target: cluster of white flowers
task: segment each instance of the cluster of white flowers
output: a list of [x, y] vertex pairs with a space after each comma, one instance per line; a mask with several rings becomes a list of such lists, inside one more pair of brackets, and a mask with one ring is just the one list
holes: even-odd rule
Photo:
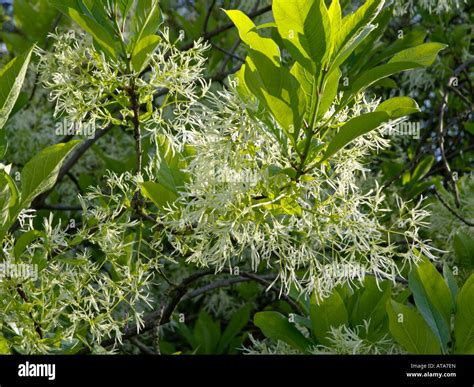
[[[291, 179], [283, 172], [291, 167], [290, 160], [265, 125], [248, 114], [242, 102], [234, 91], [224, 91], [212, 95], [209, 100], [211, 108], [203, 105], [200, 124], [186, 129], [188, 133], [182, 136], [195, 148], [195, 155], [190, 161], [186, 171], [191, 178], [179, 200], [163, 212], [162, 219], [168, 239], [174, 246], [176, 255], [185, 255], [189, 262], [222, 270], [223, 267], [249, 263], [253, 271], [266, 266], [278, 270], [283, 291], [289, 291], [293, 284], [301, 291], [310, 293], [316, 290], [322, 296], [327, 296], [336, 285], [362, 282], [366, 273], [371, 273], [378, 279], [395, 280], [401, 269], [397, 264], [397, 259], [406, 264], [419, 261], [419, 251], [433, 259], [429, 246], [417, 235], [428, 213], [420, 203], [410, 207], [399, 198], [397, 209], [384, 208], [384, 195], [377, 185], [367, 192], [362, 192], [360, 182], [367, 170], [362, 161], [372, 148], [380, 148], [389, 143], [376, 131], [360, 139], [352, 146], [338, 153], [332, 160], [332, 168], [314, 168], [297, 181]], [[366, 101], [361, 96], [357, 108], [340, 113], [341, 121], [377, 107], [377, 101]], [[391, 226], [385, 226], [381, 219], [392, 217]]]
[[150, 61], [150, 70], [138, 83], [140, 95], [144, 97], [143, 103], [149, 102], [146, 98], [153, 98], [157, 93], [159, 97], [159, 108], [153, 110], [150, 116], [143, 122], [145, 130], [152, 134], [152, 139], [156, 140], [164, 134], [170, 144], [181, 144], [187, 141], [180, 136], [187, 132], [181, 129], [194, 124], [200, 119], [196, 111], [200, 106], [198, 102], [207, 94], [211, 84], [205, 81], [204, 76], [206, 60], [205, 55], [210, 46], [201, 39], [195, 42], [192, 48], [185, 51], [179, 50], [174, 42], [170, 41], [169, 30], [165, 27], [161, 33], [162, 38], [156, 50], [152, 55]]
[[368, 337], [370, 326], [370, 321], [364, 321], [364, 324], [353, 328], [342, 325], [336, 327], [332, 327], [327, 338], [331, 345], [319, 345], [312, 349], [311, 354], [345, 354], [371, 355], [390, 354], [398, 354], [402, 353], [401, 347], [392, 340], [388, 334], [372, 342]]
[[466, 4], [468, 0], [394, 0], [394, 14], [397, 16], [404, 15], [408, 13], [412, 14], [416, 12], [416, 7], [426, 10], [430, 13], [434, 13], [439, 14], [448, 12], [452, 12], [461, 7], [463, 3]]
[[[401, 347], [394, 342], [391, 338], [386, 335], [373, 341], [368, 338], [370, 326], [370, 321], [364, 321], [364, 324], [353, 328], [343, 325], [336, 327], [332, 326], [327, 338], [329, 345], [316, 345], [309, 349], [309, 353], [315, 355], [323, 354], [340, 355], [369, 355], [392, 354], [398, 354], [402, 353]], [[300, 351], [279, 340], [271, 340], [267, 339], [259, 340], [250, 335], [251, 345], [242, 349], [245, 354], [302, 354]]]
[[[138, 242], [134, 236], [139, 230], [136, 220], [122, 214], [129, 196], [136, 185], [125, 177], [112, 174], [107, 179], [108, 194], [95, 190], [85, 197], [80, 198], [84, 210], [83, 223], [75, 226], [63, 225], [51, 215], [44, 219], [41, 237], [29, 244], [26, 250], [18, 258], [13, 237], [9, 236], [3, 246], [3, 254], [7, 261], [21, 260], [38, 264], [40, 269], [38, 279], [21, 283], [14, 278], [0, 282], [1, 291], [3, 295], [0, 317], [7, 329], [18, 335], [14, 337], [14, 344], [25, 353], [43, 353], [51, 351], [67, 342], [74, 343], [82, 336], [83, 344], [100, 343], [105, 337], [113, 337], [120, 341], [123, 328], [129, 324], [136, 324], [139, 329], [143, 325], [143, 312], [151, 306], [149, 290], [158, 261], [148, 252], [149, 259], [143, 259], [141, 254], [132, 258], [132, 251], [136, 251]], [[21, 305], [24, 300], [19, 299], [8, 290], [21, 286], [30, 304], [47, 305], [47, 308], [28, 309]], [[34, 230], [32, 223], [24, 223], [24, 231]], [[43, 333], [44, 340], [38, 334], [38, 325]]]
[[48, 36], [54, 42], [50, 53], [38, 48], [36, 52], [40, 58], [38, 65], [39, 80], [50, 92], [50, 99], [55, 102], [55, 118], [64, 114], [75, 124], [82, 125], [89, 125], [93, 127], [105, 127], [113, 121], [110, 111], [111, 105], [119, 103], [125, 92], [119, 87], [128, 84], [128, 77], [119, 74], [119, 65], [107, 60], [103, 54], [94, 49], [90, 37], [71, 30], [64, 33], [52, 33]]

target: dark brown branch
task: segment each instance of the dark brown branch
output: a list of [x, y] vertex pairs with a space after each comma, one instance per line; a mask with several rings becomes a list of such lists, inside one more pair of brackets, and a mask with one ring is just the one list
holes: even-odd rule
[[203, 30], [204, 35], [207, 34], [208, 30], [208, 26], [211, 15], [214, 8], [217, 0], [212, 0], [212, 1], [207, 11], [204, 23]]
[[465, 219], [454, 210], [442, 197], [435, 188], [434, 192], [436, 196], [438, 199], [449, 212], [459, 220], [465, 224], [470, 227], [474, 227], [474, 223], [469, 221]]
[[[41, 327], [41, 325], [37, 322], [33, 316], [31, 311], [28, 312], [28, 313], [31, 320], [32, 320], [35, 327], [35, 330], [41, 339], [43, 339], [43, 333]], [[29, 303], [29, 302], [28, 298], [23, 290], [22, 285], [18, 284], [16, 288], [17, 292], [25, 303]]]
[[155, 352], [149, 348], [135, 337], [131, 337], [129, 340], [131, 341], [133, 345], [140, 349], [141, 352], [145, 355], [155, 355], [159, 354]]
[[[178, 286], [171, 289], [169, 302], [163, 310], [161, 308], [151, 313], [144, 318], [144, 323], [140, 330], [136, 325], [131, 326], [124, 329], [122, 336], [123, 339], [128, 339], [135, 336], [140, 333], [146, 332], [152, 329], [156, 328], [157, 321], [159, 321], [161, 326], [169, 322], [172, 314], [178, 304], [186, 293], [189, 286], [194, 282], [207, 275], [214, 273], [214, 270], [208, 268], [208, 270], [197, 272], [184, 279]], [[115, 345], [115, 339], [107, 339], [101, 343], [101, 347], [109, 347]], [[90, 353], [90, 348], [85, 348], [79, 352], [81, 354], [85, 354]]]
[[445, 154], [444, 139], [445, 132], [444, 131], [444, 117], [447, 104], [448, 95], [443, 91], [442, 94], [442, 101], [439, 114], [438, 132], [439, 142], [439, 146], [442, 159], [445, 170], [451, 186], [452, 186], [455, 197], [455, 202], [457, 207], [460, 208], [460, 196], [459, 191], [450, 166]]

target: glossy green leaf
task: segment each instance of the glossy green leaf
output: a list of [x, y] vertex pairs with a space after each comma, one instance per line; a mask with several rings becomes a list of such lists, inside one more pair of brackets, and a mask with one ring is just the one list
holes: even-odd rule
[[352, 305], [352, 312], [350, 318], [350, 322], [352, 326], [363, 325], [364, 321], [370, 321], [370, 327], [378, 327], [386, 318], [386, 302], [390, 299], [392, 287], [390, 281], [385, 281], [378, 284], [374, 277], [370, 276], [366, 276], [364, 283], [364, 286], [358, 290], [354, 305]]
[[134, 2], [134, 0], [117, 0], [117, 3], [122, 17], [127, 17], [130, 11], [133, 6]]
[[459, 292], [459, 288], [456, 279], [455, 279], [453, 274], [447, 263], [446, 262], [443, 266], [443, 276], [447, 283], [451, 293], [452, 304], [456, 306], [456, 299]]
[[426, 30], [420, 27], [409, 31], [389, 46], [383, 50], [380, 54], [376, 55], [372, 60], [371, 58], [371, 63], [377, 64], [389, 58], [399, 52], [403, 50], [423, 44], [425, 38], [427, 34]]
[[329, 54], [331, 46], [331, 29], [329, 15], [324, 0], [273, 0], [272, 5], [273, 13], [278, 30], [288, 50], [294, 59], [300, 63], [306, 70], [312, 70], [314, 67], [321, 68], [324, 61]]
[[364, 4], [353, 13], [351, 13], [344, 17], [341, 22], [341, 27], [335, 33], [334, 53], [337, 54], [359, 33], [361, 29], [372, 22], [381, 10], [384, 4], [384, 0], [367, 0]]
[[8, 119], [10, 113], [14, 107], [17, 99], [21, 91], [21, 89], [31, 57], [32, 48], [25, 53], [15, 58], [0, 70], [0, 131], [3, 127]]
[[62, 143], [50, 146], [44, 149], [30, 160], [24, 167], [21, 173], [21, 208], [27, 208], [35, 197], [47, 191], [53, 187], [55, 183], [62, 164], [64, 160], [80, 141], [71, 141], [67, 143]]
[[155, 51], [157, 47], [161, 40], [160, 36], [154, 35], [150, 35], [143, 38], [136, 44], [131, 58], [132, 62], [132, 66], [137, 73], [141, 73], [148, 64], [150, 59], [151, 54]]
[[474, 274], [472, 274], [464, 284], [457, 297], [457, 312], [455, 316], [454, 327], [454, 334], [456, 346], [455, 352], [459, 354], [474, 354]]
[[141, 191], [144, 196], [153, 202], [158, 208], [162, 208], [168, 204], [174, 202], [178, 197], [177, 192], [173, 189], [171, 189], [165, 185], [156, 182], [149, 181], [142, 183]]
[[254, 324], [261, 329], [264, 335], [269, 338], [276, 340], [280, 340], [290, 345], [295, 348], [305, 352], [312, 343], [296, 328], [294, 324], [290, 323], [286, 317], [277, 312], [269, 311], [255, 313]]
[[351, 83], [350, 88], [351, 86], [350, 93], [344, 97], [347, 101], [348, 95], [353, 96], [361, 92], [378, 81], [387, 77], [389, 77], [397, 73], [417, 68], [424, 67], [420, 64], [415, 62], [396, 62], [378, 66], [371, 69], [363, 73], [355, 80]]
[[231, 318], [227, 326], [222, 334], [218, 347], [218, 353], [224, 353], [225, 349], [229, 346], [232, 341], [242, 330], [247, 324], [249, 320], [250, 316], [250, 306], [246, 305], [234, 313]]
[[342, 65], [347, 59], [367, 37], [370, 33], [376, 29], [376, 25], [369, 24], [365, 26], [341, 49], [331, 65], [331, 71], [336, 68]]
[[451, 295], [449, 288], [441, 275], [429, 260], [424, 259], [419, 265], [413, 268], [409, 275], [409, 288], [411, 289], [417, 307], [435, 335], [442, 348], [445, 353], [447, 352], [447, 346], [450, 339], [450, 329], [451, 315], [453, 307]]
[[394, 119], [406, 116], [415, 113], [420, 112], [419, 106], [412, 98], [406, 97], [394, 97], [383, 102], [377, 107], [376, 111], [383, 111], [387, 113], [391, 119]]
[[276, 65], [268, 57], [257, 51], [251, 49], [249, 55], [251, 60], [247, 62], [244, 75], [246, 84], [249, 89], [270, 112], [286, 134], [295, 141], [298, 135], [305, 109], [305, 101], [299, 101], [298, 93], [299, 85], [293, 75], [284, 67]]
[[390, 120], [389, 116], [386, 112], [380, 111], [376, 112], [367, 113], [352, 119], [342, 126], [329, 144], [323, 157], [321, 162], [328, 159], [340, 150], [349, 144], [358, 137], [369, 132], [378, 127], [383, 123]]
[[435, 161], [435, 157], [431, 155], [424, 157], [416, 167], [412, 174], [411, 181], [420, 181], [427, 174], [428, 174]]
[[[48, 0], [37, 0], [33, 1], [29, 0], [15, 0], [13, 4], [14, 6], [14, 16], [17, 23], [17, 26], [32, 43], [36, 42], [43, 43], [48, 33], [49, 33], [54, 20], [57, 14], [57, 10], [51, 7]], [[38, 17], [39, 14], [42, 17]]]
[[232, 22], [234, 23], [238, 30], [240, 39], [253, 50], [264, 55], [272, 62], [276, 65], [279, 65], [280, 54], [278, 45], [270, 38], [264, 37], [259, 34], [253, 21], [241, 11], [237, 10], [227, 10], [225, 12]]
[[14, 249], [14, 255], [16, 259], [19, 259], [21, 255], [26, 249], [28, 245], [37, 239], [42, 237], [45, 236], [44, 232], [36, 230], [30, 230], [25, 233], [22, 234], [16, 241]]
[[325, 81], [323, 91], [320, 97], [320, 101], [318, 111], [318, 118], [324, 117], [326, 113], [330, 108], [334, 101], [337, 95], [339, 88], [339, 81], [342, 74], [338, 67], [330, 73]]
[[157, 32], [162, 22], [162, 16], [161, 11], [159, 5], [159, 0], [141, 0], [137, 2], [137, 6], [133, 16], [134, 18], [134, 31], [136, 35], [134, 37], [134, 44], [138, 43], [142, 38], [146, 36], [153, 35]]
[[342, 298], [335, 289], [330, 296], [324, 299], [320, 300], [319, 305], [316, 301], [315, 295], [311, 298], [310, 315], [312, 326], [312, 333], [321, 344], [330, 345], [329, 334], [332, 328], [336, 328], [342, 325], [348, 324], [348, 314]]
[[221, 330], [219, 321], [214, 321], [208, 313], [204, 311], [201, 311], [195, 326], [193, 332], [195, 343], [195, 349], [197, 354], [212, 354], [216, 352], [220, 337], [221, 337]]
[[419, 65], [424, 67], [431, 66], [435, 60], [437, 56], [440, 51], [448, 46], [440, 43], [430, 42], [406, 49], [398, 53], [392, 57], [388, 63], [398, 63], [413, 62]]
[[474, 268], [474, 237], [472, 233], [462, 230], [458, 230], [453, 239], [453, 246], [457, 261], [464, 266], [468, 268]]
[[391, 300], [387, 304], [387, 311], [389, 319], [389, 326], [390, 332], [396, 341], [410, 354], [440, 354], [441, 352], [439, 344], [434, 334], [421, 315], [414, 309]]
[[116, 45], [116, 41], [112, 35], [97, 21], [92, 17], [88, 15], [78, 12], [76, 9], [70, 8], [68, 10], [68, 14], [76, 23], [93, 37], [96, 42], [104, 52], [113, 58], [117, 58]]

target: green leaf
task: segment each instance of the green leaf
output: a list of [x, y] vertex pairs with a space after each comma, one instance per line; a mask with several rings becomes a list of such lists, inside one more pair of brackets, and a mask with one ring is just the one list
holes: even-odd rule
[[425, 38], [427, 34], [427, 30], [421, 27], [409, 31], [408, 33], [404, 34], [403, 38], [398, 38], [395, 42], [385, 49], [379, 54], [374, 57], [371, 61], [371, 63], [377, 64], [405, 49], [423, 44]]
[[474, 238], [471, 233], [466, 232], [460, 229], [456, 234], [453, 239], [453, 246], [456, 257], [459, 263], [469, 269], [474, 267]]
[[[14, 184], [11, 178], [5, 170], [0, 170], [0, 231], [4, 231], [3, 230], [9, 219], [9, 213], [12, 206], [16, 204], [17, 200], [12, 194], [10, 185], [10, 181]], [[4, 239], [3, 238], [3, 234], [4, 233], [0, 232], [0, 240]], [[13, 191], [14, 193], [17, 191]]]
[[368, 24], [361, 29], [340, 51], [336, 57], [331, 65], [331, 70], [340, 66], [344, 63], [347, 59], [356, 49], [367, 37], [370, 33], [376, 29], [376, 25]]
[[134, 3], [134, 0], [117, 0], [117, 3], [121, 14], [123, 18], [126, 18], [128, 15]]
[[454, 334], [456, 346], [455, 352], [459, 354], [474, 354], [474, 274], [472, 274], [465, 283], [457, 297], [457, 312], [455, 316], [454, 327]]
[[97, 21], [92, 17], [88, 15], [78, 12], [76, 9], [70, 8], [68, 10], [68, 15], [81, 27], [93, 37], [95, 41], [104, 52], [113, 58], [117, 57], [116, 45], [116, 41], [112, 35]]
[[334, 50], [337, 39], [337, 35], [340, 31], [342, 24], [342, 11], [341, 6], [339, 0], [333, 0], [328, 10], [328, 15], [330, 20], [331, 32], [332, 37], [331, 38], [332, 46], [333, 44], [332, 50]]
[[142, 38], [146, 36], [153, 35], [157, 32], [162, 22], [162, 16], [158, 0], [139, 0], [134, 15], [134, 31], [136, 35], [134, 37], [134, 45], [139, 42]]
[[384, 0], [369, 0], [355, 12], [348, 15], [343, 18], [341, 23], [341, 27], [334, 31], [335, 36], [334, 39], [334, 53], [337, 54], [359, 33], [361, 29], [371, 23], [380, 12], [382, 9], [384, 4]]
[[397, 342], [410, 354], [441, 354], [440, 347], [434, 334], [421, 315], [415, 310], [392, 300], [387, 303], [387, 311], [389, 319], [389, 328], [392, 335]]
[[331, 42], [331, 28], [329, 15], [324, 0], [274, 0], [272, 4], [273, 13], [277, 27], [285, 45], [293, 58], [309, 71], [315, 68], [321, 69], [325, 59], [327, 58], [330, 52]]
[[270, 38], [260, 36], [253, 21], [240, 10], [228, 10], [224, 11], [230, 19], [235, 25], [239, 33], [241, 40], [253, 50], [259, 52], [265, 56], [276, 65], [279, 65], [280, 52], [277, 44]]
[[311, 343], [293, 324], [289, 322], [287, 318], [278, 312], [268, 311], [256, 313], [254, 317], [254, 324], [261, 329], [264, 335], [269, 338], [282, 341], [305, 353], [311, 344]]
[[[10, 166], [6, 167], [0, 168], [0, 176], [1, 186], [4, 187], [2, 191], [5, 199], [7, 208], [10, 208], [16, 205], [18, 201], [19, 195], [18, 189], [14, 181], [10, 175], [9, 176], [9, 172]], [[8, 191], [8, 194], [5, 193]]]
[[456, 280], [454, 277], [452, 272], [449, 267], [447, 263], [444, 263], [443, 268], [443, 275], [447, 283], [451, 293], [452, 304], [456, 306], [456, 299], [459, 292], [459, 288]]
[[328, 338], [330, 332], [332, 327], [336, 328], [342, 325], [348, 324], [348, 314], [343, 300], [337, 291], [335, 289], [330, 296], [321, 300], [319, 304], [316, 303], [316, 298], [313, 294], [310, 307], [310, 316], [312, 324], [312, 331], [315, 338], [322, 344], [331, 345], [331, 343]]
[[413, 268], [409, 275], [409, 287], [411, 290], [417, 307], [435, 335], [444, 353], [447, 353], [447, 345], [450, 339], [450, 329], [451, 315], [453, 307], [451, 295], [449, 288], [441, 275], [429, 260], [423, 258], [423, 261], [417, 266]]
[[273, 116], [287, 136], [295, 142], [298, 136], [305, 108], [305, 101], [300, 101], [298, 96], [299, 84], [293, 75], [289, 72], [287, 68], [277, 65], [266, 56], [260, 52], [250, 49], [249, 55], [251, 59], [247, 61], [244, 75], [246, 85], [250, 90], [267, 109]]
[[31, 49], [9, 62], [0, 72], [0, 129], [2, 129], [8, 118], [10, 113], [14, 107], [17, 99], [20, 93], [21, 89], [31, 57], [32, 51], [32, 47]]
[[36, 230], [30, 230], [20, 236], [16, 241], [14, 249], [14, 255], [16, 259], [19, 259], [21, 255], [26, 249], [28, 245], [32, 242], [37, 239], [45, 236], [44, 232], [43, 232]]
[[162, 208], [168, 204], [172, 203], [178, 198], [178, 194], [174, 189], [170, 189], [165, 185], [155, 182], [147, 181], [142, 184], [141, 191], [144, 196], [153, 202], [158, 208]]
[[[51, 7], [48, 0], [38, 0], [34, 1], [28, 0], [15, 0], [13, 4], [14, 6], [14, 12], [13, 12], [18, 27], [31, 42], [36, 42], [43, 43], [48, 33], [49, 33], [54, 20], [57, 14], [57, 10]], [[41, 18], [37, 16], [41, 14]]]
[[398, 118], [415, 113], [420, 112], [419, 106], [412, 98], [406, 97], [394, 97], [383, 102], [377, 107], [376, 111], [383, 111], [387, 113], [392, 120]]
[[432, 42], [419, 45], [415, 47], [409, 48], [402, 51], [393, 56], [388, 63], [397, 63], [414, 62], [423, 67], [431, 66], [435, 60], [437, 56], [440, 51], [447, 47], [447, 45], [439, 43]]
[[2, 336], [0, 334], [0, 354], [3, 355], [10, 354], [11, 352], [8, 340]]
[[310, 122], [312, 117], [316, 114], [317, 105], [319, 96], [317, 89], [317, 81], [314, 76], [313, 71], [309, 71], [303, 67], [299, 62], [295, 62], [290, 72], [294, 76], [300, 87], [297, 91], [298, 101], [305, 101], [305, 112], [306, 122]]
[[155, 51], [157, 47], [161, 40], [160, 36], [154, 35], [149, 35], [141, 39], [135, 46], [134, 50], [132, 54], [132, 64], [134, 69], [137, 73], [141, 73], [148, 64], [150, 59], [151, 54]]
[[[301, 101], [298, 95], [301, 89], [295, 77], [289, 72], [287, 68], [280, 65], [279, 59], [280, 55], [278, 46], [272, 39], [263, 37], [259, 35], [254, 23], [242, 11], [232, 10], [225, 12], [238, 29], [240, 38], [249, 46], [249, 54], [244, 65], [239, 73], [239, 80], [243, 80], [246, 87], [273, 116], [287, 136], [295, 141], [298, 136], [305, 108], [305, 100]], [[243, 85], [239, 82], [242, 92]]]
[[82, 10], [80, 3], [82, 1], [78, 0], [49, 0], [49, 3], [58, 9], [66, 15], [68, 15], [68, 9], [71, 8], [76, 10], [77, 11], [81, 12]]
[[30, 205], [34, 198], [52, 188], [55, 183], [63, 161], [78, 144], [81, 141], [69, 141], [71, 142], [53, 145], [44, 149], [37, 155], [32, 158], [24, 167], [21, 173], [21, 193], [20, 197], [21, 203], [21, 209], [26, 208]]
[[339, 87], [339, 81], [342, 74], [339, 68], [334, 69], [328, 76], [324, 84], [324, 88], [320, 100], [318, 111], [318, 118], [323, 117], [329, 109], [334, 101], [338, 91]]
[[350, 322], [352, 326], [363, 325], [365, 320], [370, 322], [370, 326], [375, 328], [381, 324], [386, 318], [386, 304], [391, 295], [391, 284], [389, 281], [385, 281], [378, 284], [376, 280], [371, 276], [367, 276], [365, 279], [364, 286], [356, 293], [357, 295], [354, 305], [352, 307], [352, 312], [350, 318]]
[[378, 111], [380, 112], [375, 112], [367, 113], [352, 119], [342, 126], [339, 131], [330, 142], [322, 159], [321, 162], [325, 161], [358, 137], [369, 132], [374, 129], [380, 126], [381, 124], [390, 120], [389, 115], [385, 112]]
[[381, 79], [372, 84], [373, 87], [380, 87], [396, 89], [398, 88], [398, 84], [393, 80], [389, 78], [384, 78], [386, 79]]
[[375, 67], [361, 74], [356, 80], [352, 82], [350, 92], [346, 93], [345, 98], [343, 99], [347, 100], [349, 96], [353, 96], [356, 95], [383, 78], [389, 77], [394, 74], [404, 71], [413, 69], [423, 67], [421, 64], [414, 62], [397, 62], [382, 65]]
[[425, 157], [424, 157], [417, 166], [414, 171], [411, 178], [411, 181], [416, 182], [422, 180], [425, 175], [430, 171], [433, 164], [435, 160], [434, 156], [430, 155]]
[[[250, 316], [250, 306], [246, 305], [234, 313], [231, 318], [229, 322], [220, 339], [217, 353], [224, 353], [225, 349], [229, 346], [232, 341], [242, 330], [247, 324], [249, 320]], [[230, 351], [234, 348], [229, 348]]]
[[216, 353], [217, 347], [221, 334], [220, 325], [218, 321], [214, 321], [208, 313], [204, 311], [201, 311], [193, 331], [194, 335], [195, 345], [197, 350], [196, 353], [201, 354], [212, 354]]

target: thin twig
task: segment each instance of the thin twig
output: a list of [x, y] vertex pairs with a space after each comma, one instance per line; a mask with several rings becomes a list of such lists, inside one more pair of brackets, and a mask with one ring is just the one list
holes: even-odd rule
[[442, 197], [435, 188], [434, 191], [435, 194], [438, 199], [450, 213], [465, 224], [470, 227], [474, 227], [474, 223], [469, 221], [465, 219], [454, 210]]
[[149, 348], [144, 344], [137, 339], [139, 338], [133, 337], [129, 338], [129, 339], [135, 346], [139, 348], [142, 353], [146, 355], [156, 355], [159, 354], [155, 352]]
[[[232, 23], [227, 23], [229, 24], [224, 25], [213, 30], [205, 34], [204, 34], [203, 38], [204, 40], [208, 40], [223, 33], [224, 32], [235, 27], [236, 26]], [[264, 14], [268, 12], [272, 9], [271, 5], [269, 5], [253, 12], [250, 12], [247, 16], [251, 19], [255, 18]], [[190, 49], [194, 46], [194, 42], [190, 42], [181, 49], [185, 51]]]
[[442, 101], [439, 114], [438, 132], [439, 142], [439, 146], [444, 168], [445, 168], [448, 178], [453, 189], [455, 200], [456, 205], [459, 209], [460, 205], [460, 196], [459, 191], [450, 166], [445, 154], [444, 139], [445, 132], [444, 131], [444, 117], [447, 104], [448, 95], [442, 90]]

